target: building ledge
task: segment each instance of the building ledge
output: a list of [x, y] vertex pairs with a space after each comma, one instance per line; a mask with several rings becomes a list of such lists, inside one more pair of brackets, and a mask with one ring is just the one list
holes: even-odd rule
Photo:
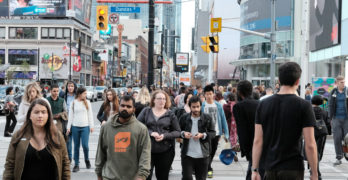
[[[270, 58], [257, 58], [253, 59], [241, 59], [230, 61], [229, 64], [236, 66], [247, 65], [264, 64], [269, 64], [270, 62]], [[294, 58], [292, 57], [277, 57], [275, 61], [275, 63], [279, 64], [287, 62], [292, 60]]]

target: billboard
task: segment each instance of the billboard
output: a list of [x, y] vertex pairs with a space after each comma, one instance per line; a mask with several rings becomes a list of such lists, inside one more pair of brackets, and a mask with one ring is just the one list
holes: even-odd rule
[[91, 7], [92, 0], [69, 0], [69, 11], [73, 12], [73, 17], [82, 23], [89, 25], [90, 25]]
[[310, 51], [314, 51], [329, 47], [340, 43], [340, 25], [341, 17], [340, 19], [341, 0], [310, 0]]
[[0, 0], [0, 16], [8, 16], [9, 15], [8, 8], [9, 10], [8, 4], [8, 0]]
[[189, 55], [188, 53], [184, 53], [178, 52], [177, 54], [176, 52], [175, 61], [175, 72], [188, 72], [189, 60]]
[[12, 16], [65, 16], [66, 10], [66, 5], [65, 0], [8, 0], [9, 2], [9, 15]]
[[[244, 29], [261, 32], [271, 32], [271, 0], [243, 0], [240, 5], [241, 9], [241, 15], [240, 20], [241, 24], [241, 28]], [[293, 4], [294, 4], [293, 0], [275, 0], [276, 12], [276, 21], [278, 21], [278, 31], [287, 30], [291, 30], [292, 18], [293, 14], [292, 13]], [[241, 33], [242, 36], [249, 34]]]

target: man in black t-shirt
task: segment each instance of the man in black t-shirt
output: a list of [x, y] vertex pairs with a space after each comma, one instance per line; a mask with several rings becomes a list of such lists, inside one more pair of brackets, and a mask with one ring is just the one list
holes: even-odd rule
[[314, 133], [315, 117], [310, 103], [301, 98], [296, 95], [296, 89], [298, 88], [301, 74], [301, 68], [297, 63], [289, 62], [279, 66], [279, 79], [281, 86], [280, 91], [276, 94], [260, 102], [256, 112], [255, 129], [255, 134], [253, 147], [252, 166], [253, 170], [252, 179], [256, 180], [261, 178], [258, 172], [259, 164], [265, 169], [265, 178], [268, 180], [283, 179], [300, 180], [304, 179], [304, 166], [303, 157], [301, 153], [302, 133], [305, 141], [305, 148], [308, 162], [311, 168], [311, 180], [318, 179], [317, 164], [317, 151]]

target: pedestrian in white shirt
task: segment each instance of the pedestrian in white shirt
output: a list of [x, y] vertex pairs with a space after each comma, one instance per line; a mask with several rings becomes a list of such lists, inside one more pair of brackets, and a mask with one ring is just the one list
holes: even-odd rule
[[77, 90], [76, 97], [70, 107], [69, 114], [67, 130], [68, 135], [72, 131], [73, 140], [74, 144], [74, 157], [75, 165], [73, 169], [73, 173], [79, 171], [79, 154], [80, 144], [81, 140], [84, 154], [85, 161], [87, 169], [92, 168], [90, 163], [88, 154], [89, 152], [89, 148], [88, 144], [89, 140], [89, 134], [93, 132], [94, 123], [93, 122], [93, 116], [92, 107], [89, 101], [86, 99], [87, 93], [86, 89], [83, 87], [79, 87]]

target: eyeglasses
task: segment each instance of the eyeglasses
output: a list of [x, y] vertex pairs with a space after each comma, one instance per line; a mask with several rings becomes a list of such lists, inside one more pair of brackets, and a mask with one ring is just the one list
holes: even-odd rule
[[164, 101], [167, 99], [165, 98], [155, 98], [156, 100], [161, 101], [161, 100]]

